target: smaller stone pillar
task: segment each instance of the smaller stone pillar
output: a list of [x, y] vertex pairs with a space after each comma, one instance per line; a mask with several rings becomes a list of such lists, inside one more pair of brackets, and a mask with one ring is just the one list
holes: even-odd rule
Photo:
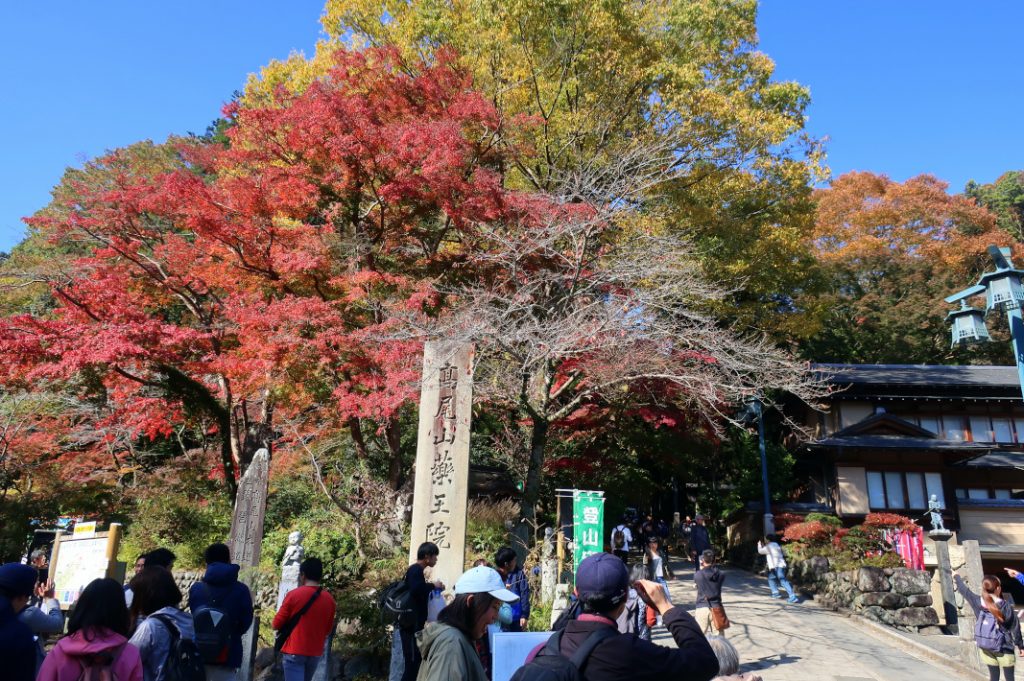
[[948, 546], [948, 542], [952, 535], [950, 531], [943, 529], [934, 529], [928, 533], [929, 538], [933, 539], [936, 551], [937, 567], [939, 574], [939, 581], [942, 597], [942, 606], [947, 628], [951, 634], [958, 633], [958, 616], [953, 585], [951, 565]]
[[[975, 624], [975, 618], [973, 612], [962, 595], [958, 594], [959, 602], [964, 604], [959, 622], [960, 646], [959, 650], [961, 660], [970, 666], [980, 671], [985, 671], [985, 667], [981, 662], [973, 635]], [[979, 543], [975, 540], [966, 540], [961, 543], [964, 551], [964, 565], [962, 577], [964, 577], [968, 587], [977, 593], [981, 592], [984, 574]]]
[[330, 681], [329, 677], [332, 664], [332, 656], [331, 649], [335, 631], [333, 629], [325, 641], [325, 645], [323, 654], [318, 664], [313, 676], [313, 681]]
[[558, 578], [558, 561], [554, 554], [554, 543], [555, 539], [553, 529], [549, 527], [545, 529], [545, 536], [543, 540], [541, 574], [541, 603], [551, 603], [554, 599]]

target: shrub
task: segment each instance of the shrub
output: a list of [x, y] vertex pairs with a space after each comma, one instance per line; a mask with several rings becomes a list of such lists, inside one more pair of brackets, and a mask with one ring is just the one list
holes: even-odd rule
[[468, 503], [467, 514], [466, 544], [468, 551], [467, 558], [468, 566], [479, 557], [492, 564], [497, 550], [510, 544], [508, 524], [518, 518], [519, 510], [518, 504], [510, 500], [491, 501], [483, 500], [473, 500]]
[[917, 526], [911, 519], [901, 515], [892, 513], [870, 513], [865, 518], [863, 525], [868, 527], [872, 527], [882, 529], [887, 529], [910, 530]]
[[837, 529], [842, 526], [842, 522], [838, 517], [828, 514], [816, 512], [808, 513], [805, 519], [806, 522], [819, 522], [831, 528]]
[[790, 542], [785, 548], [786, 555], [795, 561], [821, 556], [829, 558], [837, 570], [846, 570], [864, 566], [895, 567], [902, 565], [902, 559], [884, 539], [884, 531], [892, 529], [908, 529], [914, 527], [914, 523], [907, 517], [889, 513], [874, 513], [867, 516], [864, 523], [850, 528], [842, 528], [840, 519], [824, 514], [808, 514], [806, 521], [786, 527], [785, 539]]

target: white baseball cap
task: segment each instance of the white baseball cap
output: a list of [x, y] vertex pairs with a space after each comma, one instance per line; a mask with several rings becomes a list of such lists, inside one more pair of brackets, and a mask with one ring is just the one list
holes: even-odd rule
[[486, 593], [503, 602], [515, 602], [519, 597], [507, 589], [499, 573], [492, 568], [484, 566], [476, 566], [465, 572], [457, 581], [455, 585], [455, 595]]

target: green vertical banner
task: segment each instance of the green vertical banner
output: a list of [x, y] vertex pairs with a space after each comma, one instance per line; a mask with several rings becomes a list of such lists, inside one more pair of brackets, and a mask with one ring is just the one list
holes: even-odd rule
[[574, 566], [578, 566], [582, 560], [589, 556], [603, 551], [603, 509], [604, 503], [603, 492], [573, 490], [574, 561]]

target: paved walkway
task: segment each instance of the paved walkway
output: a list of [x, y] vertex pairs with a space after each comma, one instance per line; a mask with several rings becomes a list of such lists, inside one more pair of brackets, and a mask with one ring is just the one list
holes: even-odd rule
[[[978, 678], [944, 666], [900, 649], [890, 641], [854, 624], [845, 616], [818, 607], [811, 602], [793, 604], [771, 599], [765, 578], [729, 568], [722, 598], [732, 624], [725, 634], [739, 651], [743, 672], [756, 671], [767, 681], [959, 681]], [[674, 561], [676, 579], [669, 582], [673, 602], [687, 605], [692, 609], [695, 596], [691, 570]], [[675, 646], [665, 628], [656, 628], [652, 640], [664, 645]]]

